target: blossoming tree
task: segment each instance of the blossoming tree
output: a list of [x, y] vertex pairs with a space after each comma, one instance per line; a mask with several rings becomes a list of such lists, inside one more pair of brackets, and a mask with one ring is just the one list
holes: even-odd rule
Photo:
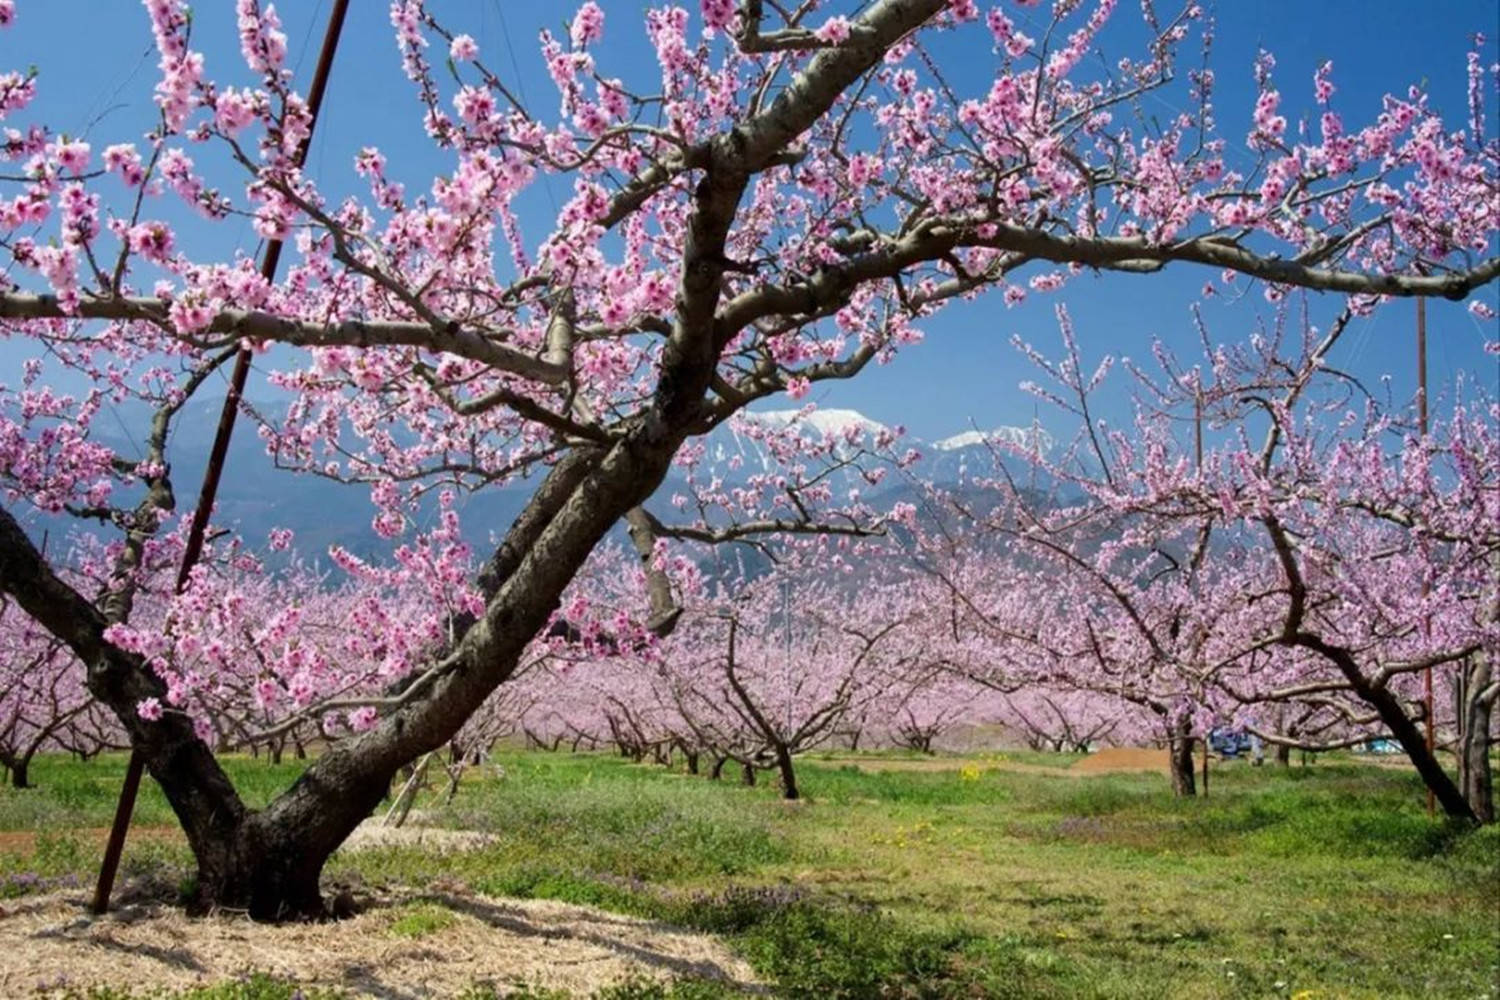
[[[1195, 3], [1168, 14], [1142, 4], [1145, 48], [1102, 71], [1084, 57], [1124, 15], [1112, 0], [1055, 3], [1040, 36], [1025, 36], [1002, 6], [983, 11], [971, 0], [882, 0], [859, 7], [718, 0], [646, 12], [660, 75], [624, 82], [596, 52], [606, 17], [592, 1], [542, 46], [561, 101], [553, 114], [518, 102], [469, 37], [438, 23], [418, 0], [391, 4], [397, 45], [428, 134], [452, 168], [424, 180], [373, 148], [351, 157], [370, 194], [333, 202], [296, 160], [310, 117], [286, 66], [286, 41], [272, 7], [236, 0], [244, 69], [210, 79], [182, 0], [145, 0], [159, 59], [159, 123], [143, 143], [87, 144], [24, 118], [43, 77], [19, 71], [0, 78], [9, 197], [0, 202], [0, 242], [14, 262], [0, 295], [4, 334], [35, 343], [38, 361], [0, 399], [0, 589], [84, 662], [90, 691], [115, 713], [178, 816], [198, 863], [198, 905], [238, 907], [267, 920], [322, 912], [319, 878], [325, 860], [381, 797], [398, 767], [444, 744], [516, 667], [601, 539], [660, 486], [680, 448], [760, 398], [856, 374], [911, 341], [935, 310], [990, 288], [1014, 298], [1027, 276], [1053, 287], [1090, 268], [1145, 275], [1175, 264], [1343, 294], [1464, 296], [1500, 273], [1492, 248], [1496, 147], [1481, 131], [1482, 66], [1473, 65], [1473, 121], [1446, 123], [1419, 89], [1389, 98], [1373, 123], [1346, 125], [1333, 109], [1328, 68], [1313, 83], [1321, 117], [1316, 138], [1289, 131], [1270, 57], [1261, 59], [1248, 173], [1230, 168], [1213, 124], [1211, 74], [1175, 72], [1205, 15]], [[168, 430], [188, 398], [244, 343], [281, 346], [287, 412], [266, 434], [278, 464], [369, 483], [382, 531], [400, 535], [409, 503], [438, 481], [477, 487], [536, 474], [530, 500], [471, 578], [447, 636], [409, 664], [411, 678], [264, 810], [245, 806], [185, 710], [173, 709], [154, 651], [112, 641], [130, 619], [136, 569], [174, 513]], [[28, 539], [17, 516], [29, 506], [96, 518], [120, 535], [112, 587], [100, 602], [70, 585]], [[244, 260], [203, 259], [189, 230], [166, 222], [168, 202], [185, 202], [211, 223], [247, 214], [262, 237], [295, 239], [297, 256], [284, 281], [267, 282]], [[91, 433], [101, 403], [131, 395], [152, 400], [144, 457], [125, 459]], [[928, 49], [939, 33], [977, 54], [999, 53], [993, 80], [974, 93], [958, 93]], [[514, 203], [544, 177], [570, 177], [574, 190], [545, 233], [524, 232]], [[1138, 95], [1178, 87], [1195, 110], [1158, 124], [1132, 113]], [[817, 514], [791, 503], [739, 523], [737, 533], [803, 526]], [[49, 384], [62, 367], [93, 385], [75, 396]], [[2, 0], [0, 24], [24, 24], [26, 7]], [[433, 70], [434, 43], [453, 61], [456, 83]]]
[[[1158, 345], [1155, 377], [1133, 365], [1142, 395], [1135, 424], [1128, 432], [1106, 428], [1090, 412], [1089, 398], [1111, 368], [1108, 358], [1092, 372], [1082, 361], [1065, 308], [1058, 308], [1065, 350], [1059, 361], [1024, 348], [1053, 379], [1035, 390], [1082, 417], [1079, 447], [1058, 461], [1020, 453], [1078, 492], [1079, 499], [1040, 509], [1004, 478], [991, 484], [1007, 501], [982, 514], [965, 509], [966, 520], [1008, 541], [1006, 555], [956, 558], [929, 543], [928, 570], [962, 595], [969, 619], [997, 638], [1003, 650], [979, 681], [1013, 686], [1063, 685], [1140, 705], [1167, 723], [1174, 786], [1181, 795], [1194, 793], [1191, 747], [1216, 723], [1243, 724], [1269, 741], [1317, 749], [1350, 746], [1383, 732], [1397, 741], [1450, 816], [1491, 820], [1491, 709], [1500, 695], [1490, 664], [1500, 649], [1495, 566], [1500, 557], [1500, 451], [1494, 429], [1500, 403], [1472, 389], [1430, 435], [1362, 396], [1357, 384], [1327, 364], [1353, 312], [1347, 310], [1322, 331], [1304, 321], [1300, 334], [1281, 322], [1246, 345], [1213, 345], [1199, 367], [1185, 365]], [[1464, 692], [1456, 724], [1461, 781], [1448, 776], [1421, 733], [1423, 701], [1416, 677], [1439, 669]], [[1224, 441], [1206, 452], [1174, 434], [1173, 415], [1197, 412], [1220, 428]], [[1290, 706], [1301, 736], [1280, 727]]]

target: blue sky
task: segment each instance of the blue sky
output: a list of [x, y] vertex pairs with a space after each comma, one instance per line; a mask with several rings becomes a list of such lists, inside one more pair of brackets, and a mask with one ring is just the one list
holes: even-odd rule
[[[1067, 301], [1086, 353], [1145, 356], [1152, 335], [1192, 351], [1189, 311], [1209, 273], [1179, 268], [1154, 277], [1082, 276], [1052, 295], [1033, 294], [1023, 306], [1008, 311], [996, 297], [953, 307], [925, 325], [927, 341], [851, 383], [820, 389], [813, 396], [821, 405], [851, 407], [930, 439], [969, 427], [1028, 423], [1035, 404], [1016, 385], [1032, 374], [1008, 344], [1012, 333], [1049, 347], [1056, 344], [1053, 302]], [[1321, 0], [1315, 2], [1229, 0], [1218, 5], [1215, 52], [1220, 130], [1237, 147], [1254, 99], [1251, 63], [1261, 45], [1274, 52], [1288, 120], [1309, 106], [1312, 69], [1325, 58], [1335, 61], [1336, 105], [1350, 125], [1362, 124], [1378, 110], [1380, 95], [1425, 80], [1454, 128], [1464, 123], [1464, 58], [1472, 31], [1500, 34], [1494, 0], [1429, 0], [1419, 5], [1391, 0]], [[110, 142], [137, 139], [151, 124], [155, 59], [143, 9], [128, 0], [20, 0], [17, 26], [0, 36], [0, 67], [40, 66], [40, 98], [23, 120], [41, 119], [75, 135], [85, 131], [97, 149]], [[427, 143], [420, 129], [420, 108], [400, 69], [383, 0], [354, 0], [308, 169], [331, 194], [363, 189], [350, 169], [356, 150], [372, 143], [388, 153], [394, 173], [420, 187], [451, 164]], [[537, 55], [536, 33], [545, 26], [560, 34], [573, 5], [499, 0], [434, 3], [446, 23], [477, 38], [484, 58], [544, 113], [555, 110], [555, 94]], [[1354, 329], [1333, 361], [1370, 381], [1390, 374], [1392, 394], [1403, 399], [1414, 390], [1414, 304], [1397, 301]], [[1496, 359], [1483, 354], [1482, 342], [1497, 335], [1459, 305], [1437, 301], [1429, 305], [1430, 373], [1436, 395], [1463, 373], [1493, 389], [1497, 381]], [[627, 81], [656, 78], [642, 27], [643, 3], [603, 1], [607, 19], [600, 68]], [[242, 83], [230, 0], [206, 0], [195, 8], [195, 45], [208, 56], [210, 75]], [[330, 0], [293, 0], [280, 5], [300, 86], [311, 72]], [[939, 47], [945, 71], [963, 92], [981, 91], [994, 66], [972, 34], [966, 47]], [[255, 251], [255, 238], [245, 223], [209, 227], [189, 222], [183, 236], [195, 253]], [[1242, 337], [1267, 310], [1257, 291], [1231, 306], [1219, 298], [1204, 305], [1217, 336]], [[1138, 31], [1105, 31], [1108, 56], [1139, 55]], [[542, 234], [550, 205], [540, 191], [522, 217], [532, 234]], [[0, 381], [9, 381], [25, 345], [0, 343]], [[1125, 413], [1124, 381], [1118, 378], [1105, 403], [1117, 416]], [[1115, 15], [1121, 26], [1138, 24], [1135, 4], [1126, 1]], [[1313, 306], [1319, 317], [1333, 314], [1339, 301], [1323, 296]], [[1070, 429], [1043, 410], [1042, 422], [1059, 433]], [[1176, 109], [1164, 98], [1157, 107], [1165, 117]], [[1486, 61], [1496, 58], [1492, 37]], [[568, 189], [554, 180], [558, 197]]]

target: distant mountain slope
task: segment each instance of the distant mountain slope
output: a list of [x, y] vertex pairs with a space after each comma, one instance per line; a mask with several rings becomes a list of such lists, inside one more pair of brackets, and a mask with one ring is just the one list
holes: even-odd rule
[[[218, 522], [233, 525], [255, 545], [274, 527], [294, 530], [299, 552], [315, 559], [335, 544], [365, 556], [388, 549], [372, 528], [373, 511], [366, 486], [342, 484], [320, 476], [276, 471], [253, 422], [242, 417], [233, 436], [218, 500]], [[891, 428], [852, 409], [813, 409], [750, 412], [710, 433], [705, 443], [705, 459], [716, 474], [732, 485], [777, 468], [777, 462], [756, 429], [779, 432], [789, 429], [812, 440], [837, 439], [841, 451], [853, 440], [868, 445]], [[1035, 438], [1043, 454], [1050, 454], [1055, 442], [1045, 431], [1003, 426], [986, 431], [965, 430], [929, 443], [905, 435], [896, 439], [895, 452], [916, 449], [922, 457], [900, 477], [890, 477], [874, 492], [852, 472], [846, 473], [843, 487], [862, 486], [868, 500], [878, 506], [916, 498], [908, 477], [954, 488], [974, 477], [993, 477], [998, 442], [1024, 447]], [[219, 401], [205, 400], [190, 405], [179, 418], [168, 450], [180, 509], [194, 507], [218, 417]], [[458, 503], [468, 540], [481, 552], [506, 531], [527, 500], [536, 480], [530, 479], [460, 495]], [[119, 433], [100, 432], [100, 440], [129, 457], [137, 448], [123, 429], [144, 424], [122, 411]], [[664, 499], [683, 486], [680, 475], [671, 477], [651, 506], [668, 519], [672, 512]], [[66, 530], [67, 518], [32, 518], [34, 532]], [[1020, 480], [1030, 472], [1023, 460], [1005, 456], [1005, 464]], [[262, 404], [256, 408], [275, 415], [277, 406]]]

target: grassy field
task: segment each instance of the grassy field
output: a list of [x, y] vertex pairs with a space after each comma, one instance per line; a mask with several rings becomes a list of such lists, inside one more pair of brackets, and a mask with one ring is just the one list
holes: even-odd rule
[[[607, 756], [515, 753], [501, 756], [504, 774], [476, 772], [449, 808], [418, 802], [425, 823], [486, 832], [494, 838], [483, 848], [439, 857], [415, 848], [384, 848], [336, 857], [326, 881], [367, 886], [453, 882], [484, 894], [557, 898], [650, 917], [724, 936], [778, 996], [834, 998], [996, 998], [1283, 997], [1292, 999], [1500, 996], [1500, 830], [1460, 830], [1425, 816], [1419, 783], [1405, 770], [1324, 758], [1311, 767], [1220, 767], [1208, 800], [1173, 801], [1163, 775], [1135, 774], [1072, 778], [1004, 766], [1066, 765], [1070, 759], [1024, 754], [953, 761], [950, 768], [876, 769], [880, 759], [808, 761], [801, 770], [806, 802], [783, 803], [772, 788], [717, 783]], [[85, 882], [91, 877], [123, 768], [121, 758], [82, 764], [47, 758], [34, 767], [35, 790], [0, 790], [0, 896], [12, 897]], [[191, 868], [179, 838], [165, 832], [135, 837], [126, 854], [124, 877], [184, 883]], [[232, 761], [233, 775], [249, 801], [262, 801], [296, 775], [297, 766]], [[682, 983], [668, 989], [636, 982], [599, 995], [615, 1000], [722, 996], [713, 984]], [[291, 985], [257, 979], [225, 986], [203, 997], [290, 997]], [[171, 817], [155, 788], [144, 790], [136, 821], [145, 828], [170, 826]], [[424, 909], [394, 933], [441, 934], [443, 915]]]

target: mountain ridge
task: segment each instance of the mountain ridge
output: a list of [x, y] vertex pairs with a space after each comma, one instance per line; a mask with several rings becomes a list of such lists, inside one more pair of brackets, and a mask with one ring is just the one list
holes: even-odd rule
[[[925, 441], [850, 408], [806, 408], [748, 411], [705, 437], [705, 453], [715, 474], [731, 486], [780, 466], [762, 438], [767, 434], [791, 430], [814, 441], [834, 438], [843, 447], [873, 447], [876, 438], [889, 439], [897, 455], [914, 448], [921, 456], [908, 470], [913, 477], [948, 487], [966, 480], [973, 471], [1007, 457], [991, 444], [1002, 443], [1023, 447], [1036, 439], [1045, 455], [1055, 447], [1045, 430], [1002, 425], [983, 431], [971, 428], [935, 441]], [[254, 425], [243, 418], [232, 439], [217, 503], [217, 522], [235, 526], [253, 547], [266, 538], [272, 528], [292, 529], [302, 554], [316, 558], [336, 544], [362, 556], [375, 555], [390, 548], [372, 529], [374, 510], [363, 487], [339, 484], [312, 474], [265, 475], [271, 463]], [[537, 480], [533, 477], [461, 494], [458, 503], [467, 539], [481, 553], [506, 530], [527, 502]], [[195, 502], [220, 403], [206, 400], [182, 413], [168, 452], [180, 505], [185, 509]], [[685, 485], [678, 474], [665, 481], [651, 505], [668, 517], [667, 498]], [[871, 497], [885, 504], [906, 498], [914, 487], [894, 483]], [[32, 519], [34, 533], [65, 528], [70, 518], [38, 517]], [[841, 471], [839, 484], [867, 492], [869, 485], [855, 469]], [[122, 435], [100, 434], [100, 442], [130, 455], [132, 442]], [[261, 413], [275, 413], [276, 406], [250, 400]]]

